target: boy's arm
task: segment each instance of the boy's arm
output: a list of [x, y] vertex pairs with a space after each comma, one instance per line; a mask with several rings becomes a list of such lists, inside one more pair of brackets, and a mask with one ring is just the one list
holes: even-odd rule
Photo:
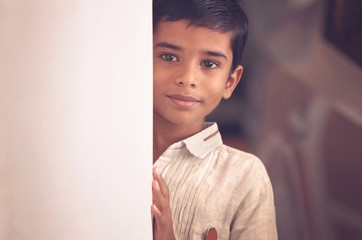
[[153, 228], [153, 240], [175, 240], [172, 220], [170, 206], [169, 193], [168, 186], [155, 166], [153, 169], [153, 179], [152, 185], [153, 199], [153, 203], [151, 207], [151, 211], [154, 217]]

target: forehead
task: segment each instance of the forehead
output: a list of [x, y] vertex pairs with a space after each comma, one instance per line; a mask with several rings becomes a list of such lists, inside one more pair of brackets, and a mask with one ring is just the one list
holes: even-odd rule
[[231, 41], [232, 32], [224, 33], [206, 28], [192, 25], [188, 25], [188, 22], [184, 20], [179, 21], [160, 21], [153, 35], [154, 46], [161, 42], [165, 42], [174, 44], [183, 48], [197, 50], [216, 50], [224, 52], [232, 56]]

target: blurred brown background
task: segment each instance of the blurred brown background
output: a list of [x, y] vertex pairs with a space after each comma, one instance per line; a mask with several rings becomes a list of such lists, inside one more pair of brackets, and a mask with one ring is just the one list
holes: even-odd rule
[[229, 145], [252, 152], [261, 158], [267, 167], [274, 189], [279, 239], [284, 240], [314, 239], [323, 240], [355, 240], [362, 239], [362, 152], [362, 0], [242, 0], [241, 3], [249, 16], [250, 26], [250, 33], [244, 57], [244, 76], [232, 99], [224, 102], [207, 120], [217, 120], [225, 141]]

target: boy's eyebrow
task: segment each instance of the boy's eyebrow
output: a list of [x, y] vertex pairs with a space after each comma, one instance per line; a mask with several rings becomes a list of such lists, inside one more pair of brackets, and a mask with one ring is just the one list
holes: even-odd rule
[[165, 42], [161, 42], [157, 44], [156, 43], [156, 47], [160, 47], [169, 48], [175, 50], [182, 50], [182, 48], [178, 46]]
[[206, 51], [205, 53], [210, 56], [222, 57], [226, 59], [227, 59], [226, 55], [220, 52], [212, 51]]
[[[182, 50], [183, 48], [176, 45], [165, 42], [161, 42], [156, 44], [156, 47], [160, 47], [169, 48], [175, 50]], [[211, 56], [222, 57], [226, 59], [227, 59], [226, 55], [220, 52], [216, 51], [205, 51], [204, 53], [207, 55]]]

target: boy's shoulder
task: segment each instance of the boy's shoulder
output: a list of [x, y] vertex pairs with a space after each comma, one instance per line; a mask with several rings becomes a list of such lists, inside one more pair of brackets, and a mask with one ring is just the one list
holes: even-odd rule
[[261, 163], [261, 161], [257, 156], [253, 154], [227, 145], [223, 143], [219, 146], [218, 152], [219, 150], [220, 158], [227, 158], [230, 160], [245, 162], [245, 161], [250, 162], [256, 162]]
[[262, 178], [269, 179], [266, 169], [263, 162], [254, 154], [237, 149], [224, 144], [221, 144], [216, 151], [218, 152], [216, 160], [219, 167], [230, 173], [234, 173], [239, 175], [244, 174], [254, 178], [257, 177]]

